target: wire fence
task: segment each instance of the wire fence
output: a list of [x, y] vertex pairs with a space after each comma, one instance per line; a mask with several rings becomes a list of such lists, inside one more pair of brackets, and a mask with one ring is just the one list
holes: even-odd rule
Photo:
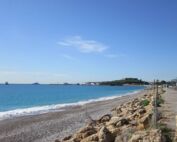
[[153, 99], [152, 103], [153, 107], [152, 110], [152, 114], [151, 127], [157, 129], [158, 127], [158, 121], [160, 117], [160, 112], [158, 112], [159, 103], [160, 103], [159, 101], [161, 100], [162, 102], [160, 94], [164, 91], [164, 87], [166, 87], [162, 85], [160, 86], [159, 87], [158, 81], [159, 80], [155, 81], [154, 82], [152, 88]]
[[153, 99], [152, 106], [153, 104], [152, 113], [152, 121], [151, 119], [152, 123], [151, 121], [151, 127], [156, 129], [157, 127], [157, 119], [158, 113], [157, 104], [158, 90], [158, 86], [155, 80], [152, 88], [154, 89], [152, 91], [153, 95]]

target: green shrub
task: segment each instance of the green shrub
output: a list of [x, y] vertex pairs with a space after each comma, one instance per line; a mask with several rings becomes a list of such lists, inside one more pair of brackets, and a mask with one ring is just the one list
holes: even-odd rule
[[150, 102], [148, 101], [150, 100], [145, 99], [147, 100], [142, 100], [140, 103], [141, 106], [148, 106]]
[[164, 124], [160, 123], [159, 125], [158, 123], [158, 127], [161, 131], [163, 136], [167, 142], [172, 142], [172, 136], [173, 138], [172, 133], [173, 130], [167, 127], [166, 124]]
[[164, 104], [164, 100], [160, 97], [161, 98], [157, 99], [157, 107], [161, 107], [161, 104]]

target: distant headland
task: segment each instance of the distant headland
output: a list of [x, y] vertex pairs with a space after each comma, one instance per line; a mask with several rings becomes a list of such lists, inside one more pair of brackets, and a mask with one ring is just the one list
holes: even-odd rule
[[[71, 83], [67, 82], [61, 83], [54, 83], [50, 84], [50, 83], [48, 84], [46, 82], [45, 85], [75, 85], [81, 86], [85, 85], [90, 86], [126, 86], [131, 85], [129, 86], [134, 85], [152, 85], [153, 83], [154, 82], [145, 81], [141, 79], [137, 78], [132, 78], [128, 77], [130, 78], [125, 78], [117, 80], [107, 81], [94, 81], [79, 83]], [[176, 86], [177, 86], [177, 79], [173, 79], [170, 81], [161, 80], [157, 81], [158, 86], [159, 85]], [[22, 84], [27, 85], [43, 85], [44, 83], [34, 82], [36, 83], [20, 83], [22, 86]], [[19, 83], [14, 83], [4, 82], [6, 83], [1, 83], [1, 85], [10, 85], [17, 84]]]

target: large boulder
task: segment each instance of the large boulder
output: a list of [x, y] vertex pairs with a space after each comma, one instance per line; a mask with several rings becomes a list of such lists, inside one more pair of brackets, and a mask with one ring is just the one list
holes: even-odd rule
[[61, 141], [66, 141], [71, 139], [72, 138], [71, 134], [70, 136], [68, 136], [62, 139], [64, 140]]
[[152, 116], [152, 114], [151, 113], [147, 113], [147, 114], [143, 116], [140, 120], [140, 123], [143, 124], [144, 128], [148, 128], [150, 124]]
[[122, 120], [121, 118], [119, 122], [117, 122], [116, 126], [118, 127], [126, 125], [130, 124], [129, 123], [128, 119], [122, 118]]
[[115, 137], [120, 133], [120, 128], [118, 128], [112, 125], [108, 125], [110, 126], [107, 126], [107, 128], [114, 138]]
[[80, 129], [73, 137], [75, 141], [80, 141], [85, 138], [90, 136], [91, 135], [95, 134], [96, 132], [97, 134], [97, 130], [93, 127], [91, 126], [87, 126], [85, 127]]
[[128, 110], [129, 112], [128, 108], [124, 107], [122, 107], [121, 110], [122, 114], [124, 115], [128, 114]]
[[99, 142], [114, 142], [114, 138], [107, 128], [104, 126], [100, 129], [100, 130], [98, 134], [99, 140]]
[[138, 113], [141, 115], [147, 112], [146, 111], [144, 108], [140, 108], [142, 109], [137, 110], [137, 114]]
[[131, 138], [128, 142], [140, 142], [138, 141], [147, 142], [162, 142], [162, 138], [161, 131], [157, 129], [150, 129], [152, 130], [144, 131], [138, 131], [133, 134]]
[[113, 115], [108, 114], [103, 116], [98, 120], [100, 124], [101, 123], [102, 123], [110, 121], [110, 120], [112, 116]]
[[96, 131], [94, 127], [89, 125], [85, 126], [87, 127], [82, 128], [77, 132], [80, 133], [84, 133], [90, 131]]
[[134, 134], [130, 140], [128, 141], [131, 142], [139, 142], [141, 140], [142, 142], [143, 139], [141, 135], [139, 134]]
[[98, 135], [96, 134], [94, 134], [80, 141], [83, 142], [98, 142], [99, 140]]
[[107, 127], [108, 125], [112, 125], [118, 127], [125, 126], [123, 125], [128, 125], [129, 124], [129, 120], [125, 118], [121, 117], [112, 117], [110, 121], [107, 123], [106, 122]]
[[114, 126], [122, 119], [119, 117], [112, 117], [109, 122], [106, 123], [106, 125], [114, 125]]

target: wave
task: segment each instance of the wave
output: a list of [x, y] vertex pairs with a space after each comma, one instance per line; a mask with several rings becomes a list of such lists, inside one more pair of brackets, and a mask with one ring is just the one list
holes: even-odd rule
[[0, 120], [8, 119], [21, 116], [33, 115], [46, 113], [50, 111], [50, 112], [53, 111], [51, 112], [58, 111], [64, 111], [66, 107], [80, 106], [90, 103], [96, 102], [109, 100], [125, 96], [135, 94], [141, 91], [142, 90], [137, 90], [139, 91], [135, 91], [130, 93], [126, 93], [122, 95], [116, 96], [103, 97], [96, 99], [92, 99], [85, 101], [81, 101], [73, 103], [59, 104], [49, 105], [43, 106], [39, 106], [27, 108], [18, 109], [12, 110], [1, 112], [0, 113]]

